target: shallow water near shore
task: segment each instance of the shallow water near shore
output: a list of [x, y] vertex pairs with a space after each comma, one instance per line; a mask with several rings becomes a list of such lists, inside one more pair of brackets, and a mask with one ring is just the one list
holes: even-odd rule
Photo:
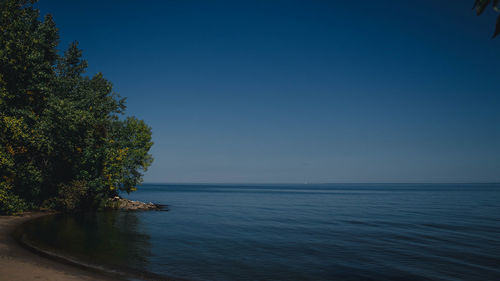
[[37, 219], [27, 225], [24, 230], [29, 238], [40, 245], [85, 261], [115, 268], [126, 268], [193, 280], [500, 280], [500, 184], [351, 184], [295, 185], [148, 185], [141, 186], [137, 192], [126, 197], [130, 199], [170, 205], [169, 211], [129, 212], [107, 212], [92, 214], [58, 215]]

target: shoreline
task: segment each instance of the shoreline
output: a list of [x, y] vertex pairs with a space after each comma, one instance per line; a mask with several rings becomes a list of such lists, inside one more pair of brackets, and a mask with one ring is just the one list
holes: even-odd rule
[[[50, 250], [43, 249], [25, 239], [22, 230], [23, 224], [41, 217], [58, 214], [55, 212], [27, 212], [23, 214], [15, 216], [0, 216], [0, 281], [7, 280], [52, 280], [56, 281], [69, 280], [145, 280], [185, 280], [178, 278], [174, 278], [167, 276], [162, 276], [149, 272], [138, 271], [125, 268], [119, 269], [115, 269], [88, 263], [78, 260], [70, 256], [62, 255]], [[160, 211], [164, 206], [159, 205], [154, 208]], [[127, 208], [122, 208], [122, 211], [131, 211]]]
[[0, 280], [52, 280], [56, 281], [71, 280], [125, 280], [117, 277], [111, 277], [101, 273], [87, 270], [56, 261], [52, 259], [40, 256], [20, 245], [13, 236], [15, 230], [24, 223], [30, 220], [44, 216], [54, 214], [53, 212], [30, 212], [17, 216], [0, 216]]

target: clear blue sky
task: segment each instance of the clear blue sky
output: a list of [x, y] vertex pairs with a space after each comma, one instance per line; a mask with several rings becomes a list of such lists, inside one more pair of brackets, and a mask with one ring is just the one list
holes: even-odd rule
[[152, 126], [155, 145], [152, 151], [155, 161], [145, 177], [146, 182], [294, 182], [500, 182], [500, 38], [491, 40], [496, 14], [490, 9], [478, 18], [471, 9], [474, 1], [429, 0], [425, 1], [83, 1], [42, 0], [38, 5], [43, 14], [52, 13], [60, 30], [62, 49], [74, 40], [79, 41], [89, 65], [89, 75], [100, 71], [113, 83], [117, 92], [128, 98], [128, 113], [143, 119]]

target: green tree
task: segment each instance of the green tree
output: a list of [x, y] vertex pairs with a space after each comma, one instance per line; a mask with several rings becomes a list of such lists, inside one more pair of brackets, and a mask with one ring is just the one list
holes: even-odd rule
[[133, 117], [122, 117], [125, 111], [125, 100], [112, 90], [112, 84], [99, 73], [92, 77], [84, 76], [87, 65], [76, 42], [71, 44], [62, 56], [58, 56], [58, 31], [50, 15], [40, 20], [39, 11], [33, 8], [34, 1], [18, 0], [1, 0], [0, 5], [0, 200], [0, 213], [18, 212], [28, 208], [36, 208], [41, 205], [67, 210], [98, 205], [100, 201], [121, 192], [132, 192], [142, 179], [142, 174], [151, 163], [152, 159], [148, 152], [152, 145], [151, 130], [144, 122]]
[[43, 21], [38, 20], [39, 12], [32, 8], [31, 2], [25, 1], [0, 1], [0, 130], [4, 131], [0, 139], [0, 154], [4, 164], [0, 168], [4, 188], [8, 187], [13, 193], [27, 200], [31, 203], [35, 203], [41, 196], [41, 184], [44, 180], [42, 171], [45, 163], [41, 149], [45, 144], [45, 140], [39, 133], [38, 121], [45, 107], [55, 75], [52, 66], [57, 61], [57, 50], [58, 36], [57, 31], [50, 15], [46, 16]]

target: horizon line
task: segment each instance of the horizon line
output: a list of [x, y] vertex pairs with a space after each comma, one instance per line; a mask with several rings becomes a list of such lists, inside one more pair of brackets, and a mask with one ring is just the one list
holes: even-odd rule
[[500, 182], [494, 181], [486, 181], [484, 182], [306, 182], [302, 183], [296, 182], [144, 182], [138, 185], [149, 184], [156, 184], [175, 185], [173, 184], [186, 185], [228, 185], [233, 184], [252, 185], [266, 185], [264, 184], [273, 185], [284, 185], [288, 184], [293, 185], [316, 185], [339, 184], [500, 184]]

